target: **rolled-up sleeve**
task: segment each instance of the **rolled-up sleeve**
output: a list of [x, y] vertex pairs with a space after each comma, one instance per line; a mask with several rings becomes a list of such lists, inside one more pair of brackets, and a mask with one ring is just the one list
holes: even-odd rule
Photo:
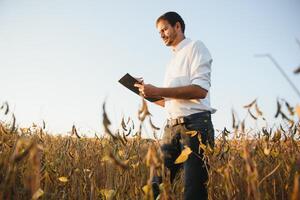
[[190, 76], [191, 84], [200, 86], [202, 88], [208, 91], [211, 85], [211, 69], [212, 59], [210, 54], [208, 50], [202, 42], [198, 41], [194, 43], [190, 56], [190, 64], [191, 62], [190, 69]]

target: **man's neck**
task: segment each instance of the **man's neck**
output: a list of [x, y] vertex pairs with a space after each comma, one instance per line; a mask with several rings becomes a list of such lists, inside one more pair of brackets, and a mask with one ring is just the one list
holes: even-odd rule
[[184, 34], [180, 34], [182, 35], [179, 35], [172, 45], [172, 48], [175, 48], [181, 41], [185, 39], [185, 38]]

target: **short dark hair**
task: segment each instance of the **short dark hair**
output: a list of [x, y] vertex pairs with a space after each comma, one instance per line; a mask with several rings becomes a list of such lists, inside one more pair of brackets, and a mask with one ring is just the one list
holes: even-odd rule
[[159, 21], [164, 20], [168, 21], [173, 28], [178, 21], [180, 23], [182, 32], [184, 33], [185, 29], [185, 24], [182, 18], [178, 13], [174, 12], [168, 12], [162, 15], [156, 20], [156, 24], [158, 24]]

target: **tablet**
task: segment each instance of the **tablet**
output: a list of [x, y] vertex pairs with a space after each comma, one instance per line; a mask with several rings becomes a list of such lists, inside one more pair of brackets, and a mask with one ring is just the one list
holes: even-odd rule
[[[133, 85], [136, 83], [140, 83], [139, 81], [130, 75], [131, 74], [126, 73], [119, 81], [121, 84], [130, 90], [138, 95], [139, 95], [140, 92], [139, 92], [138, 88]], [[151, 102], [153, 102], [158, 101], [164, 99], [162, 98], [150, 98], [149, 97], [145, 98], [145, 99]]]

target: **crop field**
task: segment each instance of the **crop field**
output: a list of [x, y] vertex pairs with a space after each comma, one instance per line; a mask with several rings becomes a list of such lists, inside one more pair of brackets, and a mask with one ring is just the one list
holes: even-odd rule
[[[78, 134], [74, 125], [72, 129], [72, 133], [64, 136], [55, 136], [47, 132], [45, 123], [40, 126], [34, 124], [30, 127], [24, 128], [18, 127], [14, 115], [10, 113], [8, 103], [3, 103], [0, 112], [8, 120], [0, 121], [0, 199], [152, 199], [151, 179], [155, 173], [161, 173], [163, 177], [163, 182], [160, 186], [160, 194], [159, 199], [181, 199], [184, 189], [182, 180], [183, 172], [179, 173], [174, 182], [170, 184], [168, 171], [164, 169], [158, 140], [155, 135], [158, 129], [151, 121], [151, 116], [145, 101], [139, 111], [139, 124], [134, 124], [132, 119], [123, 119], [120, 125], [120, 130], [112, 131], [108, 115], [103, 104], [103, 125], [105, 133], [100, 136], [96, 135], [92, 138], [83, 137]], [[290, 199], [295, 200], [300, 198], [300, 138], [299, 107], [292, 107], [286, 102], [278, 101], [276, 116], [282, 122], [275, 127], [265, 127], [255, 130], [251, 130], [245, 126], [245, 121], [238, 120], [232, 112], [232, 126], [217, 133], [214, 148], [201, 144], [198, 149], [205, 152], [205, 158], [209, 175], [208, 187], [209, 193], [209, 199]], [[257, 105], [257, 101], [254, 101], [244, 107], [248, 110], [252, 120], [263, 119], [263, 114]], [[154, 132], [154, 139], [142, 138], [142, 124], [148, 124]], [[180, 163], [184, 162], [192, 151], [183, 151], [176, 161]], [[198, 137], [191, 133], [190, 137]]]

